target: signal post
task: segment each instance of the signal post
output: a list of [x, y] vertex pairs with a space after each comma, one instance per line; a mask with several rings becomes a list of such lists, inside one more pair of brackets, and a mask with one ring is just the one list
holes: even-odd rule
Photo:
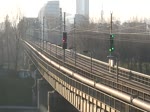
[[115, 59], [113, 55], [112, 54], [114, 51], [115, 50], [114, 45], [114, 40], [115, 36], [116, 35], [112, 34], [112, 12], [111, 14], [110, 27], [110, 33], [109, 42], [110, 40], [109, 45], [109, 56], [107, 56], [108, 58], [109, 68], [109, 72], [112, 72], [112, 68], [113, 68], [115, 63]]

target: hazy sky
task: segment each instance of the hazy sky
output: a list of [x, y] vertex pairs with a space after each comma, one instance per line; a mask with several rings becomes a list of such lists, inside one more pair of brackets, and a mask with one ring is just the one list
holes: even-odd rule
[[[136, 17], [143, 18], [145, 17], [150, 18], [150, 0], [89, 0], [90, 2], [90, 17], [95, 18], [101, 17], [100, 16], [102, 8], [102, 5], [103, 3], [104, 17], [109, 18], [110, 12], [113, 12], [113, 15], [119, 19], [122, 20], [126, 20], [131, 18], [132, 17]], [[20, 9], [23, 13], [25, 16], [32, 17], [37, 17], [38, 13], [40, 9], [47, 1], [48, 0], [1, 0], [0, 9], [0, 17], [3, 18], [7, 13], [13, 15], [16, 10]], [[75, 1], [77, 0], [60, 0], [60, 7], [62, 7], [63, 11], [65, 11], [71, 14], [74, 14], [76, 10], [76, 5]]]

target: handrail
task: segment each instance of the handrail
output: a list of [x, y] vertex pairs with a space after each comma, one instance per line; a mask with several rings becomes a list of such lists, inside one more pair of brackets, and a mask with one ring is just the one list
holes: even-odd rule
[[143, 101], [139, 99], [134, 97], [134, 96], [126, 94], [127, 93], [123, 93], [114, 89], [104, 85], [96, 82], [87, 78], [84, 77], [79, 74], [75, 73], [67, 68], [64, 67], [51, 60], [44, 55], [40, 52], [36, 50], [33, 46], [28, 43], [29, 42], [24, 41], [30, 48], [43, 58], [48, 62], [54, 66], [58, 69], [63, 71], [67, 73], [69, 75], [76, 79], [89, 85], [105, 92], [112, 95], [113, 96], [120, 99], [124, 101], [132, 104], [147, 111], [150, 111], [150, 103], [145, 101]]

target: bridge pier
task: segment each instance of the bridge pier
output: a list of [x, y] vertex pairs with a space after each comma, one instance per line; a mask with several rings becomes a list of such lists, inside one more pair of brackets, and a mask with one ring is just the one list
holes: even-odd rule
[[44, 80], [41, 78], [39, 79], [37, 79], [37, 108], [40, 109], [40, 82]]
[[56, 103], [55, 100], [55, 96], [53, 95], [51, 95], [53, 88], [42, 78], [38, 79], [37, 80], [37, 106], [38, 110], [43, 111], [48, 110], [50, 112], [50, 105], [51, 101], [53, 101], [53, 105], [57, 104]]
[[54, 94], [55, 91], [54, 90], [52, 91], [48, 91], [47, 96], [47, 104], [48, 108], [47, 106], [48, 112], [52, 112], [49, 110], [51, 109], [50, 106], [50, 98], [52, 97], [51, 94]]

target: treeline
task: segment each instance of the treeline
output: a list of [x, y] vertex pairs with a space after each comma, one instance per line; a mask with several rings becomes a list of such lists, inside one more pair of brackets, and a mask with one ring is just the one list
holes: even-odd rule
[[[1, 27], [0, 32], [0, 67], [3, 68], [10, 70], [16, 70], [16, 72], [18, 68], [19, 58], [20, 58], [18, 54], [21, 49], [20, 50], [19, 39], [19, 30], [18, 30], [16, 21], [10, 21], [9, 16], [6, 16], [4, 22], [0, 23]], [[22, 60], [21, 58], [20, 60]]]

